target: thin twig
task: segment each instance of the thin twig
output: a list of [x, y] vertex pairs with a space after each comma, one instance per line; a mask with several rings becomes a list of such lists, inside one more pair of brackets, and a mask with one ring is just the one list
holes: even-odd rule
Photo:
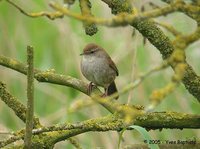
[[2, 131], [0, 133], [2, 135], [13, 135], [14, 133], [15, 132], [10, 132], [4, 131], [6, 132]]
[[173, 26], [166, 23], [159, 22], [155, 22], [155, 23], [164, 28], [170, 32], [175, 36], [181, 36], [182, 35], [181, 32], [177, 31]]
[[52, 19], [58, 18], [62, 18], [63, 16], [63, 14], [59, 12], [52, 12], [54, 13], [50, 12], [45, 12], [43, 11], [35, 13], [29, 13], [27, 12], [23, 9], [13, 2], [9, 0], [6, 0], [6, 1], [17, 9], [23, 14], [29, 17], [35, 18], [38, 17], [44, 16], [49, 17], [47, 18], [54, 20]]
[[168, 67], [169, 66], [167, 60], [166, 61], [162, 61], [164, 62], [160, 65], [153, 68], [144, 74], [139, 77], [133, 82], [129, 84], [122, 89], [117, 93], [112, 94], [112, 95], [108, 97], [107, 96], [108, 100], [114, 99], [116, 97], [129, 91], [132, 89], [133, 89], [140, 85], [147, 77], [148, 76], [155, 72], [159, 71]]

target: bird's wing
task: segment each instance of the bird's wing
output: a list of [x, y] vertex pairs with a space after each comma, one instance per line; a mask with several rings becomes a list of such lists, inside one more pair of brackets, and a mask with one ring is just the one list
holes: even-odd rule
[[108, 59], [109, 57], [109, 61], [107, 62], [109, 62], [109, 66], [114, 70], [115, 70], [115, 71], [118, 77], [119, 73], [119, 72], [115, 64], [110, 57], [109, 55]]

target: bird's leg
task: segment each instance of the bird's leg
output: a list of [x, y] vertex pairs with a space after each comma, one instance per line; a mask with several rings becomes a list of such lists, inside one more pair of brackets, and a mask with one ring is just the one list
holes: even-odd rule
[[90, 95], [94, 86], [96, 86], [92, 83], [94, 82], [90, 82], [88, 86], [88, 92], [87, 90], [88, 94], [89, 95]]
[[105, 92], [105, 93], [100, 96], [102, 97], [106, 97], [108, 94], [108, 88], [104, 88]]

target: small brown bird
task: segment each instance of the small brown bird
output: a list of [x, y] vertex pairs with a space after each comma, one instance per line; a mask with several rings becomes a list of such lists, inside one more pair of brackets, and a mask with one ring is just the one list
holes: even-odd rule
[[[89, 86], [89, 95], [91, 91], [92, 82], [93, 83], [98, 86], [104, 87], [105, 91], [105, 95], [108, 96], [118, 91], [117, 90], [117, 89], [114, 81], [116, 76], [118, 76], [118, 70], [115, 64], [105, 50], [101, 47], [93, 43], [91, 43], [87, 45], [86, 46], [83, 50], [82, 56], [81, 65], [81, 70], [83, 75], [91, 82]], [[118, 98], [117, 96], [116, 100]]]

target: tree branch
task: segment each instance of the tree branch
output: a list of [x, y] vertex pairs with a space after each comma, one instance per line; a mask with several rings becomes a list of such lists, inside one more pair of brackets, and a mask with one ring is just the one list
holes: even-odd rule
[[[199, 129], [200, 127], [200, 115], [190, 114], [181, 113], [175, 112], [155, 112], [150, 113], [147, 113], [143, 115], [137, 117], [135, 121], [132, 125], [138, 125], [145, 128], [150, 129], [160, 129], [164, 128], [179, 129], [189, 128], [190, 129]], [[117, 131], [123, 129], [124, 125], [124, 124], [123, 120], [113, 116], [106, 116], [106, 117], [88, 120], [86, 121], [73, 124], [68, 123], [60, 124], [56, 126], [55, 125], [47, 127], [38, 128], [33, 130], [33, 134], [39, 134], [44, 132], [59, 131], [65, 130], [82, 129], [90, 129], [95, 131], [99, 130], [100, 131], [105, 130], [103, 131], [110, 130], [115, 130]], [[119, 125], [114, 124], [115, 122]], [[111, 124], [113, 123], [114, 125]]]
[[[114, 94], [111, 96], [105, 98], [101, 98], [100, 95], [102, 95], [102, 94], [98, 88], [94, 88], [91, 95], [89, 95], [94, 101], [100, 104], [112, 113], [116, 112], [125, 113], [126, 116], [126, 108], [127, 108], [134, 113], [137, 112], [132, 108], [134, 107], [130, 107], [117, 103], [118, 102], [111, 100], [113, 99], [120, 94], [120, 95], [125, 93], [135, 88], [142, 83], [143, 80], [153, 73], [168, 67], [168, 62], [164, 61], [162, 64], [152, 69], [143, 75], [142, 75], [137, 79], [133, 82], [129, 84], [122, 89], [120, 90], [118, 94]], [[51, 71], [43, 71], [36, 69], [34, 69], [34, 76], [38, 81], [62, 85], [74, 88], [86, 94], [88, 94], [87, 90], [88, 86], [85, 82], [82, 81], [72, 77], [58, 74], [54, 73]], [[21, 63], [16, 60], [3, 56], [0, 55], [0, 65], [13, 69], [24, 74], [26, 74], [26, 70], [27, 70], [26, 66], [22, 63]], [[143, 109], [135, 107], [135, 108], [139, 110], [143, 110]]]
[[33, 47], [29, 46], [27, 46], [27, 78], [27, 103], [26, 120], [26, 126], [25, 137], [24, 141], [25, 147], [26, 149], [30, 149], [31, 147], [31, 141], [33, 125], [34, 106], [34, 70], [33, 72], [34, 66], [33, 58], [34, 56], [33, 51]]
[[53, 12], [55, 13], [47, 12], [42, 12], [44, 11], [35, 13], [29, 13], [27, 12], [23, 9], [13, 2], [9, 0], [6, 0], [6, 1], [17, 9], [23, 14], [29, 17], [35, 18], [39, 16], [45, 16], [50, 19], [52, 20], [56, 18], [62, 18], [63, 16], [64, 15], [59, 12]]
[[[110, 4], [109, 7], [112, 7], [112, 12], [115, 14], [120, 10], [120, 12], [126, 12], [121, 10], [129, 9], [128, 10], [128, 12], [132, 14], [125, 13], [127, 14], [123, 13], [120, 15], [118, 15], [110, 19], [107, 19], [94, 17], [90, 14], [88, 17], [88, 12], [87, 10], [87, 15], [81, 15], [76, 13], [71, 12], [70, 10], [65, 7], [60, 5], [57, 3], [51, 2], [50, 5], [52, 8], [56, 10], [56, 12], [42, 12], [32, 13], [28, 13], [17, 5], [9, 0], [5, 0], [12, 5], [25, 15], [31, 17], [41, 17], [45, 16], [52, 20], [54, 19], [63, 17], [63, 15], [65, 15], [74, 18], [78, 20], [83, 21], [87, 24], [95, 24], [108, 26], [112, 27], [130, 25], [135, 20], [140, 19], [144, 20], [145, 19], [152, 18], [168, 14], [173, 12], [176, 11], [176, 7], [167, 6], [165, 7], [149, 11], [150, 12], [145, 12], [138, 15], [134, 14], [131, 8], [123, 2], [121, 1], [111, 2], [111, 5], [109, 1], [108, 3]], [[83, 8], [83, 4], [81, 1], [81, 9]], [[92, 30], [95, 32], [98, 30], [94, 28]], [[126, 8], [122, 9], [117, 9], [119, 8], [122, 8], [122, 6]], [[84, 10], [84, 14], [86, 13], [85, 9]], [[85, 3], [84, 6], [85, 7]]]
[[[33, 132], [34, 136], [36, 135], [40, 135], [40, 141], [37, 137], [33, 137], [33, 144], [37, 144], [38, 140], [39, 141], [46, 145], [47, 146], [53, 145], [60, 141], [62, 141], [74, 136], [87, 132], [94, 131], [119, 131], [123, 129], [123, 128], [127, 128], [129, 130], [133, 130], [125, 125], [123, 118], [122, 120], [117, 114], [113, 114], [115, 115], [110, 115], [103, 117], [92, 119], [77, 123], [72, 124], [68, 123], [60, 124], [55, 126], [55, 125], [47, 127], [41, 127], [37, 129], [34, 129]], [[135, 121], [131, 124], [129, 125], [138, 125], [145, 128], [149, 130], [154, 129], [152, 130], [158, 129], [160, 130], [164, 128], [177, 129], [182, 129], [186, 128], [193, 129], [199, 129], [200, 127], [200, 116], [198, 115], [173, 112], [157, 112], [153, 113], [147, 113], [143, 115], [138, 116]], [[14, 142], [17, 140], [22, 139], [23, 135], [20, 135], [24, 133], [20, 133], [19, 137], [14, 137], [11, 139], [5, 140], [4, 142], [0, 143], [0, 148], [8, 144], [4, 143], [9, 141], [9, 143]], [[41, 136], [44, 132], [44, 137], [41, 137]]]
[[[82, 15], [86, 17], [91, 17], [93, 16], [91, 12], [91, 8], [92, 6], [90, 1], [88, 0], [79, 0], [79, 3]], [[97, 33], [98, 29], [96, 25], [93, 23], [89, 23], [83, 22], [83, 25], [85, 29], [85, 32], [86, 34], [91, 36]]]
[[[26, 120], [26, 113], [27, 109], [26, 108], [22, 103], [20, 103], [18, 99], [17, 99], [9, 93], [6, 89], [5, 84], [0, 81], [0, 96], [1, 100], [5, 102], [5, 104], [7, 104], [15, 113], [25, 124]], [[36, 128], [41, 126], [41, 125], [38, 118], [34, 117], [34, 126], [32, 127]]]
[[[173, 57], [173, 53], [178, 52], [174, 49], [183, 50], [190, 44], [200, 38], [200, 18], [199, 16], [200, 8], [193, 5], [187, 5], [182, 1], [179, 0], [173, 1], [168, 0], [169, 5], [161, 8], [139, 14], [135, 14], [128, 0], [123, 1], [113, 0], [102, 0], [112, 9], [112, 13], [118, 15], [110, 19], [96, 18], [91, 15], [90, 8], [85, 1], [80, 0], [80, 3], [82, 11], [82, 15], [77, 14], [70, 11], [66, 8], [56, 3], [51, 3], [50, 6], [56, 10], [56, 12], [50, 13], [51, 12], [28, 13], [14, 3], [9, 0], [6, 1], [12, 5], [24, 14], [30, 17], [38, 17], [45, 16], [51, 19], [55, 19], [64, 15], [83, 21], [86, 26], [96, 23], [96, 24], [108, 26], [117, 26], [132, 25], [158, 49], [162, 55], [164, 60]], [[94, 131], [118, 131], [131, 125], [139, 125], [148, 129], [161, 129], [165, 128], [178, 129], [188, 128], [193, 129], [200, 129], [200, 115], [171, 112], [145, 113], [142, 108], [140, 108], [130, 105], [123, 105], [113, 101], [109, 101], [114, 97], [118, 95], [116, 94], [106, 98], [101, 98], [98, 96], [102, 93], [97, 89], [90, 95], [92, 99], [102, 105], [111, 112], [115, 114], [104, 117], [84, 121], [79, 123], [71, 124], [67, 123], [46, 127], [40, 126], [39, 120], [34, 117], [34, 127], [32, 144], [41, 147], [51, 148], [58, 142], [85, 132]], [[30, 79], [29, 83], [33, 81], [33, 77], [42, 82], [47, 82], [71, 87], [87, 94], [87, 83], [72, 77], [53, 73], [52, 71], [42, 71], [34, 68], [34, 75], [33, 72], [33, 65], [31, 69], [27, 69], [26, 65], [17, 61], [0, 55], [0, 65], [13, 69], [26, 75], [27, 74]], [[193, 94], [200, 102], [200, 78], [194, 71], [184, 58], [184, 54], [182, 55], [176, 54], [174, 62], [170, 63], [175, 72], [171, 82], [164, 88], [165, 92], [161, 89], [153, 93], [151, 97], [153, 99], [159, 100], [172, 91], [182, 78], [183, 77], [182, 81], [190, 93]], [[189, 36], [185, 36], [168, 27], [174, 34], [178, 36], [172, 43], [156, 25], [154, 21], [149, 21], [148, 19], [168, 14], [175, 11], [181, 11], [196, 21], [198, 25], [197, 30]], [[18, 117], [24, 121], [26, 121], [25, 113], [31, 112], [31, 110], [27, 112], [26, 107], [22, 104], [6, 90], [5, 85], [0, 82], [0, 98], [15, 112]], [[24, 129], [19, 132], [14, 134], [16, 135], [0, 143], [0, 147], [2, 147], [13, 142], [20, 139], [24, 139]], [[139, 85], [145, 77], [144, 75], [134, 82], [129, 84], [118, 93], [122, 94]], [[168, 64], [153, 70], [157, 71], [168, 66]], [[186, 69], [186, 73], [182, 70], [183, 62]], [[38, 135], [40, 135], [40, 140], [38, 139]], [[29, 84], [29, 88], [33, 85]], [[31, 118], [31, 116], [27, 116], [27, 118]], [[182, 61], [179, 61], [181, 56]]]
[[[155, 24], [152, 20], [145, 20], [138, 18], [139, 19], [135, 19], [132, 23], [133, 28], [134, 27], [145, 37], [159, 50], [162, 55], [163, 59], [166, 59], [170, 57], [170, 56], [173, 52], [175, 48], [171, 41], [169, 39]], [[186, 69], [186, 71], [182, 81], [188, 91], [200, 102], [200, 76], [197, 75], [193, 69], [187, 62], [185, 59]], [[178, 9], [182, 3], [179, 3], [179, 1], [175, 1], [173, 4], [177, 2], [177, 6], [175, 5], [172, 6], [177, 7], [177, 10], [180, 10]], [[121, 8], [118, 9], [122, 9], [126, 12], [129, 12], [129, 9]], [[198, 12], [199, 11], [195, 9], [194, 14]], [[124, 2], [128, 5], [130, 4], [126, 1]], [[112, 3], [112, 5], [116, 5], [118, 4]], [[113, 2], [116, 0], [112, 0]], [[172, 68], [174, 68], [173, 65]]]
[[[40, 82], [47, 82], [62, 85], [71, 87], [76, 89], [86, 94], [87, 94], [87, 84], [84, 82], [75, 78], [69, 77], [71, 76], [66, 76], [58, 74], [56, 74], [51, 71], [42, 71], [38, 69], [34, 69], [34, 78], [38, 80]], [[0, 55], [0, 65], [4, 66], [11, 69], [15, 70], [25, 75], [27, 75], [27, 69], [26, 65], [14, 59], [9, 58], [2, 55]], [[100, 94], [100, 91], [99, 92]]]

